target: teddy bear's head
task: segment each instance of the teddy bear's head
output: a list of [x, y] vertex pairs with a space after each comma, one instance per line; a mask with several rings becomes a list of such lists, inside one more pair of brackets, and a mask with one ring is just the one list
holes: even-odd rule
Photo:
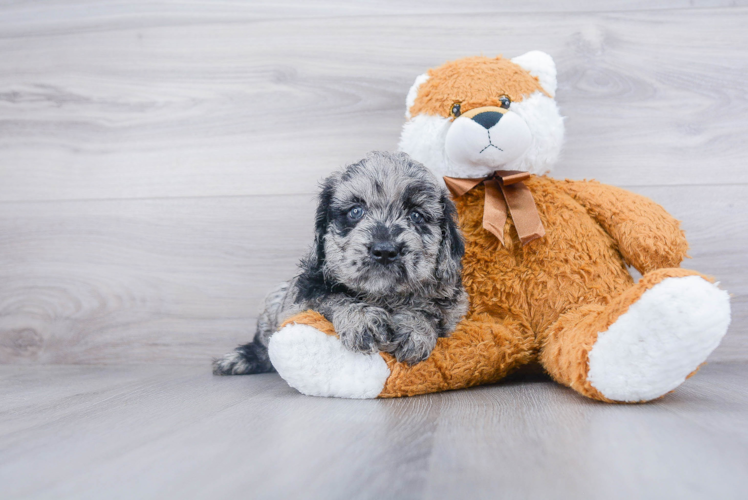
[[427, 166], [438, 175], [465, 178], [476, 178], [488, 175], [496, 170], [519, 170], [539, 174], [549, 172], [560, 153], [564, 132], [563, 121], [554, 99], [556, 87], [556, 69], [552, 58], [543, 52], [533, 51], [513, 59], [481, 57], [471, 57], [447, 63], [420, 76], [416, 79], [407, 96], [406, 122], [401, 133], [400, 149]]

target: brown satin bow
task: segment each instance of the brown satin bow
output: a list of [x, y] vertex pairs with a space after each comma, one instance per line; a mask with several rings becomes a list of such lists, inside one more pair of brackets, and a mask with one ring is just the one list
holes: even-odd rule
[[453, 197], [460, 197], [481, 183], [485, 184], [485, 198], [483, 220], [483, 227], [494, 235], [504, 244], [503, 232], [507, 216], [508, 205], [517, 232], [523, 246], [545, 235], [545, 230], [541, 221], [531, 192], [522, 181], [527, 180], [530, 176], [528, 172], [498, 170], [486, 178], [471, 179], [444, 177], [445, 182]]

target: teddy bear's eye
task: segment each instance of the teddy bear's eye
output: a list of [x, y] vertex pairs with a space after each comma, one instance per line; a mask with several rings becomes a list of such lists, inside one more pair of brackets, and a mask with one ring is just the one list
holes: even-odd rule
[[500, 107], [508, 110], [511, 104], [511, 100], [509, 96], [505, 94], [501, 94], [498, 99], [499, 101]]
[[457, 102], [452, 105], [450, 113], [451, 115], [452, 116], [456, 118], [460, 116], [461, 114], [461, 107], [460, 103]]

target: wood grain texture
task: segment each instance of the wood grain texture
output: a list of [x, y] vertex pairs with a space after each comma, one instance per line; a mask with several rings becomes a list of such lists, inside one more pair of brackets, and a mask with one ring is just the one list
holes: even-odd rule
[[732, 1], [493, 2], [303, 2], [96, 2], [67, 0], [39, 3], [15, 2], [0, 4], [0, 363], [200, 363], [251, 337], [258, 305], [269, 287], [291, 276], [311, 237], [313, 196], [318, 180], [331, 170], [361, 157], [369, 149], [395, 149], [403, 118], [405, 93], [416, 75], [445, 60], [478, 53], [515, 55], [531, 49], [547, 50], [556, 58], [559, 70], [558, 100], [567, 119], [567, 145], [555, 177], [594, 178], [651, 196], [684, 222], [695, 258], [685, 265], [715, 276], [733, 295], [733, 326], [712, 360], [748, 360], [747, 174], [748, 126], [745, 83], [748, 79], [748, 9]]
[[174, 3], [134, 7], [119, 3], [110, 8], [64, 7], [16, 7], [4, 25], [8, 34], [0, 38], [0, 201], [310, 193], [321, 175], [374, 149], [394, 149], [403, 120], [405, 93], [416, 76], [428, 68], [454, 58], [480, 53], [517, 55], [531, 49], [543, 49], [555, 56], [559, 69], [558, 100], [569, 121], [566, 151], [557, 173], [572, 178], [588, 177], [619, 185], [748, 183], [744, 162], [748, 147], [740, 138], [748, 133], [744, 84], [748, 76], [747, 8], [641, 10], [604, 12], [481, 13], [437, 14], [358, 15], [289, 18], [282, 6], [249, 8], [226, 2], [205, 18], [207, 3], [187, 10]]
[[95, 363], [139, 362], [157, 360], [203, 362], [224, 350], [252, 338], [256, 314], [266, 293], [275, 285], [294, 276], [299, 259], [311, 244], [313, 201], [310, 195], [290, 196], [110, 201], [101, 201], [4, 204], [0, 221], [0, 282], [0, 362]]
[[675, 9], [697, 9], [721, 7], [736, 7], [748, 5], [745, 0], [609, 0], [597, 2], [577, 0], [560, 3], [541, 0], [529, 0], [522, 2], [503, 0], [488, 3], [481, 0], [464, 0], [458, 3], [448, 0], [412, 0], [406, 3], [390, 0], [348, 2], [337, 0], [319, 0], [301, 3], [290, 0], [256, 1], [213, 0], [191, 1], [188, 5], [178, 0], [143, 0], [111, 1], [104, 5], [94, 0], [51, 0], [42, 7], [30, 2], [13, 2], [3, 6], [4, 17], [0, 22], [6, 37], [21, 33], [30, 26], [36, 27], [43, 26], [56, 32], [64, 32], [65, 28], [78, 30], [115, 29], [133, 23], [140, 25], [147, 19], [149, 25], [191, 24], [197, 22], [220, 23], [258, 21], [272, 19], [336, 17], [381, 16], [522, 12], [592, 12]]
[[593, 402], [542, 378], [524, 379], [468, 390], [395, 400], [356, 401], [305, 397], [293, 391], [275, 374], [246, 377], [213, 377], [205, 367], [129, 366], [0, 366], [0, 498], [322, 498], [326, 499], [403, 498], [484, 498], [739, 499], [748, 487], [748, 394], [745, 389], [746, 364], [712, 364], [674, 393], [647, 405], [609, 405]]
[[[137, 363], [153, 361], [199, 363], [251, 338], [260, 301], [274, 285], [295, 275], [297, 262], [311, 244], [314, 203], [312, 195], [183, 199], [0, 203], [0, 342], [0, 362], [35, 363]], [[733, 294], [733, 325], [723, 344], [711, 359], [718, 361], [748, 359], [748, 269], [744, 266], [746, 219], [735, 221], [733, 213], [748, 213], [748, 201], [741, 186], [721, 187], [668, 186], [636, 189], [659, 202], [683, 222], [691, 244], [692, 258], [683, 265], [714, 276]], [[694, 203], [705, 198], [709, 203]]]

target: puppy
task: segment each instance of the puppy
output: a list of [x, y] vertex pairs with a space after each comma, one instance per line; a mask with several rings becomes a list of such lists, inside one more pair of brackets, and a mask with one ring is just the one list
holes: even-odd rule
[[301, 263], [301, 273], [269, 294], [258, 320], [256, 333], [253, 341], [214, 361], [213, 370], [216, 375], [235, 375], [268, 372], [273, 370], [268, 354], [269, 339], [285, 319], [303, 310], [315, 309], [332, 322], [342, 343], [351, 350], [366, 353], [391, 352], [397, 360], [413, 364], [427, 358], [435, 346], [437, 338], [448, 335], [467, 311], [468, 299], [461, 282], [461, 260], [464, 253], [464, 242], [455, 222], [455, 208], [446, 190], [429, 170], [403, 153], [372, 152], [363, 160], [332, 175], [323, 182], [316, 213], [315, 241], [309, 255]]

